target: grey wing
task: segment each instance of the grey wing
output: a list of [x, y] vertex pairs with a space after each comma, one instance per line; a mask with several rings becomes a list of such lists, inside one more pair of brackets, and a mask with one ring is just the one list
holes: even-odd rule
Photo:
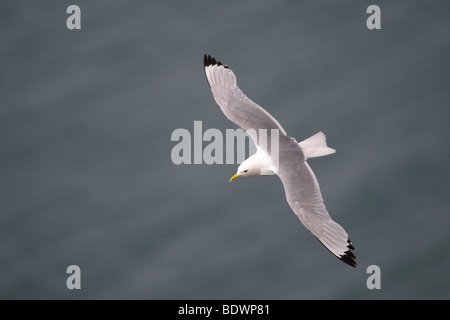
[[296, 143], [292, 141], [288, 141], [280, 146], [284, 151], [280, 156], [280, 163], [278, 175], [282, 181], [285, 191], [288, 204], [304, 225], [329, 251], [344, 262], [354, 267], [356, 266], [355, 256], [351, 250], [354, 250], [346, 232], [339, 224], [332, 220], [323, 202], [323, 200], [317, 180], [312, 170], [304, 158], [301, 148], [297, 148]]
[[285, 135], [285, 131], [275, 118], [271, 116], [268, 112], [247, 97], [238, 87], [236, 83], [236, 78], [232, 70], [208, 55], [204, 55], [204, 68], [206, 77], [211, 88], [212, 93], [215, 100], [227, 118], [236, 124], [248, 133], [256, 144], [258, 140], [254, 134], [258, 134], [260, 129], [265, 129], [269, 131], [272, 129], [278, 129]]

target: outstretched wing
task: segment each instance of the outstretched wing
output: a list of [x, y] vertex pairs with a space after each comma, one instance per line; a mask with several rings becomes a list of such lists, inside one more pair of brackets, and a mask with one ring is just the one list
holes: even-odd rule
[[327, 249], [344, 262], [354, 267], [356, 266], [355, 256], [352, 251], [354, 248], [346, 232], [339, 224], [332, 220], [325, 207], [317, 180], [312, 170], [306, 161], [300, 146], [294, 142], [289, 140], [281, 140], [280, 147], [283, 151], [280, 155], [280, 159], [278, 175], [282, 181], [285, 191], [287, 201], [291, 208], [305, 226]]
[[257, 138], [254, 134], [259, 135], [259, 129], [265, 129], [269, 137], [271, 128], [280, 130], [282, 134], [286, 135], [285, 131], [275, 118], [260, 106], [248, 98], [238, 87], [236, 83], [236, 78], [232, 70], [210, 56], [205, 54], [204, 57], [204, 70], [214, 98], [217, 103], [227, 118], [249, 133], [255, 144], [258, 145]]

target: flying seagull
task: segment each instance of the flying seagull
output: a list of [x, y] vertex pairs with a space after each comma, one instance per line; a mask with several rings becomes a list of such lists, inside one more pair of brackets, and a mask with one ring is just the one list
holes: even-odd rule
[[[317, 180], [306, 159], [333, 154], [335, 150], [327, 146], [325, 134], [320, 132], [299, 143], [293, 138], [287, 135], [285, 131], [275, 118], [260, 106], [248, 98], [238, 87], [233, 71], [209, 55], [204, 54], [204, 70], [215, 101], [227, 118], [249, 133], [257, 148], [257, 152], [241, 163], [235, 175], [231, 178], [230, 182], [240, 177], [268, 175], [277, 174], [283, 183], [288, 204], [304, 225], [331, 253], [350, 266], [356, 267], [356, 258], [352, 251], [354, 248], [345, 230], [331, 218], [324, 204]], [[271, 136], [275, 129], [278, 135], [278, 149], [276, 162], [271, 151], [272, 143]], [[264, 144], [258, 142], [261, 132], [266, 132], [267, 137]]]

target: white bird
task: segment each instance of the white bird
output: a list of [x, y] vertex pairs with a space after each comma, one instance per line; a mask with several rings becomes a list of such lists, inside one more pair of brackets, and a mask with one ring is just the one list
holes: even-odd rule
[[[283, 183], [288, 204], [304, 225], [328, 250], [341, 260], [352, 267], [356, 267], [355, 255], [351, 252], [354, 248], [345, 230], [338, 224], [332, 220], [324, 204], [317, 179], [306, 160], [310, 158], [323, 156], [334, 153], [335, 149], [327, 147], [325, 134], [320, 132], [299, 143], [293, 138], [288, 136], [280, 124], [267, 111], [251, 100], [237, 87], [235, 74], [228, 67], [205, 53], [204, 58], [204, 71], [215, 100], [227, 118], [248, 132], [257, 148], [257, 152], [241, 163], [235, 175], [231, 178], [230, 182], [240, 177], [267, 175], [277, 174]], [[277, 161], [274, 160], [274, 156], [271, 152], [271, 134], [274, 128], [278, 134], [278, 144]], [[260, 129], [266, 129], [267, 139], [265, 144], [257, 144], [260, 137]]]

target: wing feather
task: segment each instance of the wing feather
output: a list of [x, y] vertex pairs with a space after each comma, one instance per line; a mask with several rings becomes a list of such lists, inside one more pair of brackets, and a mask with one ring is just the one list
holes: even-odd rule
[[[272, 129], [279, 129], [283, 135], [287, 135], [285, 131], [275, 118], [270, 115], [267, 111], [247, 97], [237, 86], [236, 78], [233, 71], [219, 61], [217, 61], [209, 55], [204, 55], [204, 64], [205, 74], [211, 89], [214, 99], [228, 119], [233, 122], [246, 131], [252, 128], [258, 134], [260, 129], [265, 129], [269, 131]], [[249, 132], [256, 145], [258, 139]]]
[[284, 186], [287, 201], [293, 211], [308, 230], [333, 254], [344, 262], [354, 267], [356, 266], [355, 256], [351, 250], [355, 250], [354, 249], [346, 231], [339, 224], [332, 220], [324, 204], [319, 185], [313, 172], [305, 159], [298, 161], [304, 154], [296, 150], [295, 146], [286, 146], [286, 144], [294, 144], [294, 142], [287, 141], [279, 147], [285, 151], [280, 156], [280, 162], [278, 174]]

